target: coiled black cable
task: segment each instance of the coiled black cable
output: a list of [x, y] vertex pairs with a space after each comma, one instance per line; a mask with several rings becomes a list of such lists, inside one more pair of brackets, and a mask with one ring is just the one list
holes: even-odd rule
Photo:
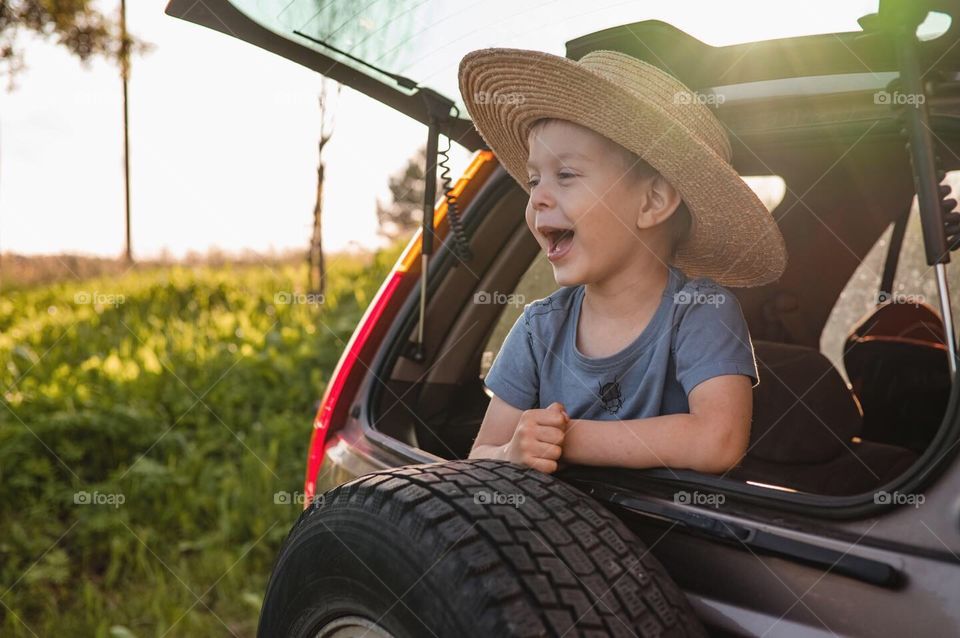
[[[466, 262], [472, 258], [472, 253], [469, 247], [469, 243], [460, 218], [457, 203], [457, 197], [452, 191], [450, 169], [447, 163], [449, 159], [448, 153], [453, 145], [447, 130], [445, 137], [447, 143], [446, 148], [438, 150], [438, 165], [441, 170], [440, 177], [443, 183], [443, 191], [447, 206], [447, 216], [449, 221], [450, 233], [453, 239], [451, 249], [461, 262]], [[459, 117], [459, 109], [454, 105], [454, 118]]]

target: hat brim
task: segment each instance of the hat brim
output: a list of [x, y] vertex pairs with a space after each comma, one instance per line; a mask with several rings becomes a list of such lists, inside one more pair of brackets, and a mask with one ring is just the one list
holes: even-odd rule
[[533, 122], [544, 117], [574, 121], [633, 151], [655, 168], [677, 189], [690, 212], [693, 221], [687, 241], [679, 248], [673, 263], [690, 277], [709, 277], [723, 285], [735, 287], [759, 286], [779, 279], [786, 266], [787, 253], [783, 237], [771, 213], [728, 162], [657, 103], [646, 100], [570, 59], [536, 51], [498, 48], [477, 50], [466, 55], [459, 65], [460, 91], [476, 128], [506, 170], [527, 192], [528, 131]]

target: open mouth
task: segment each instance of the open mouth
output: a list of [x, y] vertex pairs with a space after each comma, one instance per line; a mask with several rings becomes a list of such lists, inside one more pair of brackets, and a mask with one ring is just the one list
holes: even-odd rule
[[552, 228], [548, 227], [541, 231], [548, 241], [547, 257], [553, 259], [557, 259], [566, 254], [570, 247], [575, 233], [573, 229]]

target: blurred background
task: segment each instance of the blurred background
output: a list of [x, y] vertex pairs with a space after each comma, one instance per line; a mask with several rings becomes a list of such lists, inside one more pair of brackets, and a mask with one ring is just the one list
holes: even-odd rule
[[[424, 127], [377, 102], [270, 53], [166, 15], [163, 0], [127, 1], [129, 183], [125, 169], [120, 1], [0, 2], [0, 388], [0, 636], [253, 636], [260, 602], [277, 548], [302, 507], [303, 467], [315, 405], [356, 323], [419, 221], [423, 198]], [[454, 144], [449, 156], [454, 178], [464, 169], [470, 154]], [[128, 255], [126, 183], [129, 187], [130, 239]]]

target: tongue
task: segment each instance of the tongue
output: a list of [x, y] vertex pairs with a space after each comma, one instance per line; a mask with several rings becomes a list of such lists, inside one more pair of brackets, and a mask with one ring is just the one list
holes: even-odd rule
[[572, 240], [573, 233], [564, 233], [557, 241], [554, 246], [553, 251], [558, 252], [564, 250], [569, 244]]

